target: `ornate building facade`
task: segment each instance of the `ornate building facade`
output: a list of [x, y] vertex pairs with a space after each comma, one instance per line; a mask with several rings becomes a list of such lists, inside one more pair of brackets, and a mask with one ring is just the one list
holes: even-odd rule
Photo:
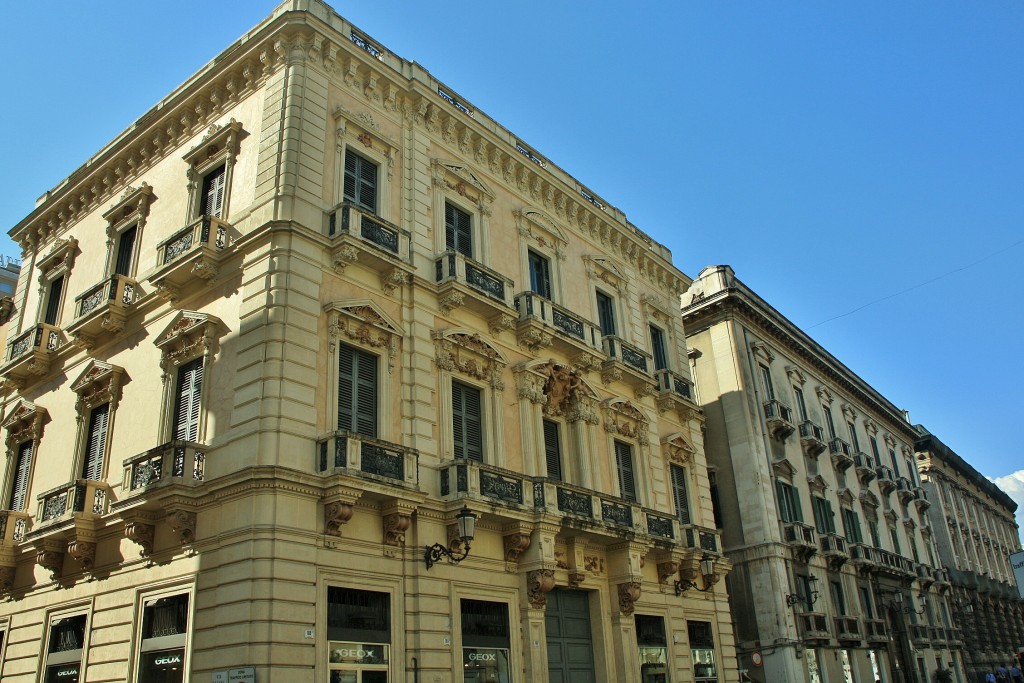
[[740, 664], [754, 681], [930, 683], [938, 670], [951, 669], [962, 679], [959, 633], [953, 626], [949, 602], [950, 582], [936, 555], [928, 502], [915, 466], [914, 445], [917, 433], [898, 409], [735, 277], [729, 266], [706, 267], [681, 300], [698, 399], [705, 411], [707, 455], [719, 501], [725, 552], [734, 567], [728, 578]]
[[917, 425], [919, 435], [915, 445], [922, 484], [932, 504], [928, 512], [940, 560], [947, 569], [952, 583], [951, 602], [960, 639], [964, 642], [964, 663], [971, 681], [982, 680], [984, 674], [1015, 661], [1019, 647], [1024, 646], [1024, 601], [1020, 596], [1008, 556], [1021, 550], [1018, 526], [1014, 516], [1018, 506], [1008, 495], [922, 426]]
[[703, 415], [695, 403], [677, 299], [689, 284], [667, 251], [607, 203], [414, 63], [401, 59], [316, 0], [289, 0], [65, 180], [10, 232], [25, 256], [8, 324], [9, 340], [0, 373], [8, 401], [2, 424], [7, 453], [0, 498], [0, 677], [5, 681], [209, 681], [227, 669], [251, 669], [257, 681], [381, 682], [386, 681], [738, 681], [725, 581], [730, 565], [721, 552], [704, 452]]

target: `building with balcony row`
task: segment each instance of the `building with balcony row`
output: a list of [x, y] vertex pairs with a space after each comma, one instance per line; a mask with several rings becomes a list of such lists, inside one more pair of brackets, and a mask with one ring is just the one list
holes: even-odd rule
[[940, 669], [952, 669], [962, 682], [963, 635], [952, 618], [950, 574], [940, 565], [929, 509], [932, 505], [917, 472], [914, 449], [918, 434], [902, 412], [735, 277], [728, 265], [704, 268], [683, 297], [682, 313], [698, 396], [706, 416], [706, 453], [720, 499], [724, 550], [733, 567], [728, 579], [740, 665], [755, 681], [929, 683]]
[[403, 60], [317, 0], [288, 0], [51, 191], [10, 233], [24, 251], [0, 373], [8, 406], [2, 421], [7, 453], [0, 492], [0, 677], [5, 681], [201, 681], [227, 669], [253, 667], [257, 681], [385, 681], [738, 681], [723, 556], [704, 453], [703, 414], [695, 403], [677, 299], [690, 283], [660, 246], [609, 204], [413, 62]]
[[1024, 606], [1008, 557], [1022, 549], [1014, 515], [1018, 506], [1011, 498], [923, 426], [917, 425], [919, 434], [915, 447], [922, 484], [932, 505], [928, 513], [941, 563], [948, 571], [952, 585], [951, 601], [954, 619], [962, 631], [964, 663], [970, 681], [980, 680], [985, 673], [1010, 664], [1015, 659], [1019, 647], [1024, 646]]

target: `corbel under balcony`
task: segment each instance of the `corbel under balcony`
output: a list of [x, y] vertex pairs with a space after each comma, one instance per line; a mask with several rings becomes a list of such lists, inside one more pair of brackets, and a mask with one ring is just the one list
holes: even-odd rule
[[866, 544], [862, 543], [850, 543], [848, 546], [849, 560], [851, 564], [859, 570], [861, 574], [867, 574], [873, 571], [876, 567], [876, 561], [872, 548]]
[[836, 616], [834, 620], [836, 639], [844, 644], [850, 645], [855, 643], [859, 645], [862, 638], [859, 619], [852, 616]]
[[894, 472], [890, 467], [883, 465], [878, 465], [875, 469], [877, 477], [877, 483], [880, 491], [883, 495], [887, 495], [897, 488], [896, 479]]
[[57, 357], [59, 349], [65, 344], [64, 336], [59, 327], [43, 323], [39, 323], [24, 331], [9, 342], [7, 346], [4, 365], [0, 367], [0, 378], [17, 389], [23, 390], [41, 379], [49, 372], [52, 362]]
[[204, 215], [197, 218], [157, 246], [157, 268], [148, 278], [161, 295], [173, 302], [199, 282], [215, 280], [218, 275], [220, 266], [230, 252], [232, 226], [218, 217]]
[[77, 297], [75, 301], [76, 318], [67, 328], [68, 334], [88, 350], [92, 350], [99, 342], [111, 341], [123, 330], [130, 314], [141, 293], [135, 280], [122, 275], [116, 275], [91, 287]]
[[345, 202], [327, 212], [327, 229], [331, 242], [331, 258], [335, 271], [343, 273], [349, 264], [357, 262], [379, 273], [382, 288], [389, 296], [399, 287], [411, 282], [413, 271], [411, 263], [411, 233], [354, 204]]
[[865, 633], [865, 639], [868, 644], [888, 644], [890, 639], [887, 630], [885, 621], [880, 619], [864, 619]]
[[910, 503], [915, 497], [913, 489], [913, 485], [909, 478], [905, 477], [898, 477], [896, 481], [896, 486], [897, 496], [900, 502], [905, 505]]
[[831, 637], [828, 627], [828, 617], [823, 613], [806, 611], [797, 614], [799, 637], [806, 642], [813, 643], [824, 640], [828, 641]]
[[805, 562], [817, 552], [818, 547], [816, 541], [814, 527], [800, 522], [783, 523], [783, 541], [788, 544], [796, 558]]
[[499, 320], [494, 326], [500, 327], [500, 321], [507, 319], [510, 327], [514, 316], [513, 292], [514, 284], [511, 279], [456, 251], [450, 250], [441, 254], [435, 261], [435, 278], [439, 305], [446, 315], [456, 308], [465, 308], [473, 311], [489, 320]]
[[657, 399], [657, 405], [660, 412], [665, 412], [674, 409], [681, 420], [687, 421], [691, 419], [702, 419], [703, 413], [700, 407], [696, 404], [692, 384], [685, 376], [667, 369], [655, 370], [654, 375], [658, 390]]

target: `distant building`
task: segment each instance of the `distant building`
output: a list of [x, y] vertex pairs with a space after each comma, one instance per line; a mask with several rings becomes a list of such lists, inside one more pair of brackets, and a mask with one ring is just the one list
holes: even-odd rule
[[941, 563], [948, 568], [952, 586], [951, 602], [959, 632], [956, 637], [964, 642], [964, 659], [970, 680], [974, 681], [1001, 665], [1007, 666], [1015, 659], [1018, 647], [1024, 646], [1024, 608], [1009, 561], [1009, 555], [1021, 550], [1018, 525], [1015, 519], [1016, 503], [995, 484], [986, 478], [923, 426], [918, 425], [919, 436], [915, 444], [922, 483], [932, 504], [928, 512]]
[[887, 683], [931, 683], [937, 670], [951, 666], [963, 683], [959, 641], [950, 616], [948, 576], [936, 557], [927, 500], [915, 467], [914, 444], [918, 435], [902, 412], [744, 284], [728, 266], [705, 267], [682, 298], [682, 313], [700, 402], [706, 414], [706, 451], [719, 501], [725, 551], [734, 568], [728, 577], [740, 663], [753, 680], [773, 683], [883, 681]]

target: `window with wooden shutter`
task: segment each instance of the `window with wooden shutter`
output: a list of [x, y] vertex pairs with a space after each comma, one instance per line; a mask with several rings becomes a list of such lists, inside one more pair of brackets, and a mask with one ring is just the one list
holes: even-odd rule
[[596, 295], [597, 299], [598, 317], [602, 336], [616, 335], [616, 331], [615, 316], [613, 299], [605, 293], [598, 291]]
[[681, 524], [686, 525], [691, 523], [688, 501], [687, 482], [687, 473], [685, 469], [679, 465], [671, 464], [670, 466], [672, 490], [677, 516]]
[[360, 155], [346, 148], [345, 159], [343, 197], [344, 201], [353, 203], [373, 213], [377, 213], [377, 165]]
[[172, 439], [193, 442], [198, 440], [199, 432], [201, 393], [203, 374], [203, 357], [192, 360], [179, 368], [176, 387], [172, 434]]
[[33, 441], [27, 441], [19, 444], [10, 496], [10, 509], [16, 511], [24, 510], [28, 489], [28, 485], [31, 469], [33, 450]]
[[43, 322], [50, 325], [57, 325], [63, 293], [64, 281], [63, 275], [54, 279], [50, 282], [47, 297], [47, 302]]
[[378, 367], [378, 356], [345, 344], [340, 344], [339, 351], [338, 416], [338, 429], [353, 432], [374, 438], [378, 437], [377, 403], [378, 399], [377, 377]]
[[134, 225], [121, 232], [118, 242], [118, 248], [115, 261], [114, 274], [117, 275], [130, 276], [138, 227]]
[[446, 201], [445, 205], [446, 241], [446, 249], [456, 251], [468, 257], [473, 258], [471, 224], [471, 215]]
[[552, 289], [550, 269], [550, 264], [548, 259], [530, 249], [528, 256], [531, 290], [536, 293], [548, 299], [552, 299]]
[[660, 328], [653, 326], [649, 326], [650, 333], [654, 366], [654, 370], [661, 370], [668, 369], [668, 357], [664, 333]]
[[616, 463], [618, 473], [620, 488], [620, 496], [625, 499], [633, 502], [637, 501], [636, 492], [632, 452], [632, 447], [625, 443], [616, 441], [614, 446]]
[[798, 493], [794, 487], [780, 480], [776, 480], [776, 485], [780, 514], [784, 523], [797, 522], [802, 522], [802, 511], [799, 500]]
[[559, 428], [559, 423], [548, 420], [543, 420], [543, 427], [546, 467], [546, 474], [548, 478], [558, 481], [563, 481], [563, 475], [562, 470]]
[[482, 399], [481, 390], [453, 381], [452, 388], [453, 435], [453, 450], [455, 458], [463, 458], [483, 462]]
[[91, 410], [81, 478], [98, 481], [102, 479], [110, 404], [106, 403]]
[[226, 165], [221, 165], [204, 176], [199, 214], [220, 218], [223, 210], [226, 178]]
[[812, 499], [816, 528], [819, 533], [835, 533], [834, 515], [830, 501], [815, 495]]

